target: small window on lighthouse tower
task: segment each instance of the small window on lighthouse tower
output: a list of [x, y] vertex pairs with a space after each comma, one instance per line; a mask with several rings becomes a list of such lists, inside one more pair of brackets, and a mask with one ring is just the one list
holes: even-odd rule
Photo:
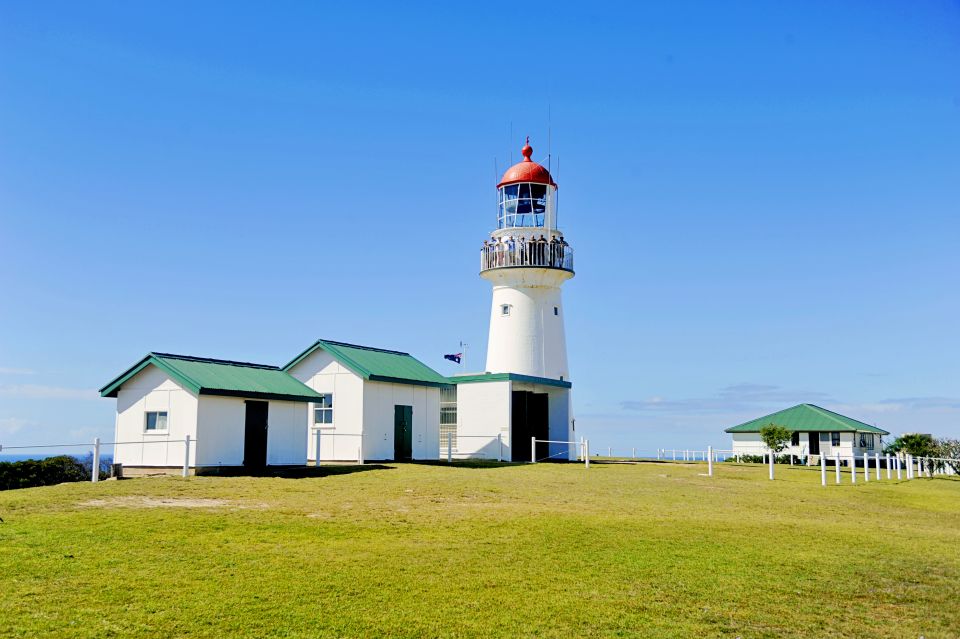
[[555, 306], [553, 310], [554, 310], [554, 315], [557, 316], [559, 315], [559, 308]]
[[501, 315], [504, 316], [509, 316], [510, 314], [511, 309], [511, 305], [507, 304], [503, 304], [502, 306], [501, 304]]

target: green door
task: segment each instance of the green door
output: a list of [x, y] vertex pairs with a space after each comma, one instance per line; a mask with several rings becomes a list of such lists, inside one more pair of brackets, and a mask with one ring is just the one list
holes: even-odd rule
[[394, 442], [394, 460], [408, 460], [412, 459], [412, 418], [413, 406], [395, 405], [394, 422], [395, 433]]

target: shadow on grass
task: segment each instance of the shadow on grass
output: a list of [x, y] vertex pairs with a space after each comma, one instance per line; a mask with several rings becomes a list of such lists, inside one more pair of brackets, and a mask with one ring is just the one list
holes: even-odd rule
[[251, 470], [235, 467], [208, 470], [198, 474], [204, 476], [239, 477], [277, 477], [291, 479], [322, 477], [338, 475], [344, 475], [368, 471], [394, 469], [394, 467], [382, 464], [367, 464], [361, 465], [338, 464], [333, 465], [286, 467], [267, 467], [263, 469]]
[[457, 468], [480, 469], [501, 468], [522, 466], [527, 464], [520, 462], [501, 462], [490, 460], [473, 459], [471, 460], [456, 460], [449, 462], [442, 460], [413, 460], [402, 463], [416, 465], [421, 465]]

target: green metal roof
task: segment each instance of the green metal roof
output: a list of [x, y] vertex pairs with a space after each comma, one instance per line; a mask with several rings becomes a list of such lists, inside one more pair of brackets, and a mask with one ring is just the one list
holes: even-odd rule
[[148, 366], [157, 367], [186, 389], [196, 394], [231, 396], [250, 398], [308, 402], [318, 400], [320, 395], [278, 367], [274, 366], [151, 352], [139, 362], [101, 389], [100, 394], [104, 397], [116, 397], [122, 385]]
[[802, 404], [726, 429], [726, 433], [750, 433], [759, 432], [762, 427], [772, 424], [784, 427], [792, 431], [811, 432], [864, 432], [888, 435], [888, 432], [873, 426], [811, 404]]
[[482, 373], [477, 374], [453, 376], [449, 378], [450, 382], [457, 384], [466, 383], [476, 383], [502, 381], [513, 381], [537, 384], [567, 388], [572, 388], [572, 383], [568, 381], [511, 373]]
[[451, 384], [450, 380], [421, 362], [408, 353], [327, 340], [318, 340], [282, 368], [286, 372], [318, 349], [323, 349], [341, 364], [356, 374], [367, 380], [428, 386], [437, 386]]

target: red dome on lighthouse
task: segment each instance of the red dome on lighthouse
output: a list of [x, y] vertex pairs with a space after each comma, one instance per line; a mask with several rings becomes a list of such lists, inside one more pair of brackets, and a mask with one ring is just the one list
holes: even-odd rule
[[510, 184], [521, 183], [529, 183], [548, 184], [556, 187], [557, 186], [546, 168], [530, 159], [534, 150], [529, 143], [529, 137], [527, 137], [525, 146], [521, 150], [524, 159], [511, 167], [503, 174], [500, 183], [497, 184], [497, 188]]

